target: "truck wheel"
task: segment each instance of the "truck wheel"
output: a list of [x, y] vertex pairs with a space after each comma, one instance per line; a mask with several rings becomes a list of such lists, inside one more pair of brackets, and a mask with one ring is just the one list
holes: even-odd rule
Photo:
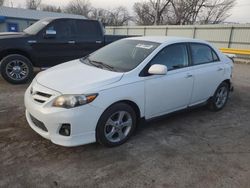
[[108, 147], [112, 147], [120, 145], [127, 141], [133, 133], [135, 129], [136, 125], [136, 115], [132, 107], [124, 103], [117, 103], [112, 106], [105, 111], [102, 115], [97, 125], [96, 131], [96, 135], [97, 141], [103, 145]]
[[23, 84], [28, 82], [32, 78], [33, 74], [33, 68], [32, 64], [28, 58], [22, 55], [16, 54], [11, 54], [13, 55], [9, 55], [3, 58], [1, 62], [1, 68], [0, 66], [2, 76], [4, 79], [10, 83], [15, 84]]

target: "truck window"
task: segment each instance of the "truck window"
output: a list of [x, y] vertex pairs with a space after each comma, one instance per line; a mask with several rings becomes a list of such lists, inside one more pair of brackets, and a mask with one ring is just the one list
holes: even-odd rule
[[94, 38], [102, 36], [101, 29], [101, 28], [98, 22], [88, 21], [76, 20], [77, 34], [76, 32], [77, 36], [77, 37], [82, 38], [92, 38], [90, 37]]
[[24, 30], [24, 32], [32, 35], [35, 35], [48, 25], [52, 20], [51, 18], [45, 18], [47, 19], [43, 19], [33, 24], [29, 27]]
[[45, 31], [46, 33], [46, 30], [55, 30], [57, 32], [56, 37], [56, 38], [61, 39], [66, 39], [71, 38], [72, 35], [74, 35], [75, 31], [74, 23], [70, 20], [58, 20], [54, 22], [53, 22], [50, 24], [48, 26]]

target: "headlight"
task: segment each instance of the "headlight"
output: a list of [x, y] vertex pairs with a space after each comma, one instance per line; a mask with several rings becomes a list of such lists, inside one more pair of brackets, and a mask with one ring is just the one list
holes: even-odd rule
[[99, 95], [97, 94], [91, 94], [89, 95], [62, 95], [56, 98], [53, 103], [52, 106], [56, 107], [67, 108], [67, 109], [72, 108], [83, 105], [87, 104], [95, 100], [95, 98]]

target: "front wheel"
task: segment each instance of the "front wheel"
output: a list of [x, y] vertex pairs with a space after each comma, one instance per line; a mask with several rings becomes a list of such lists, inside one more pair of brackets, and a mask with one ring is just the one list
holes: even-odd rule
[[117, 103], [112, 106], [105, 111], [99, 120], [96, 130], [96, 135], [98, 142], [108, 147], [112, 147], [120, 145], [127, 141], [133, 133], [135, 129], [136, 125], [136, 116], [135, 112], [132, 107], [124, 103]]
[[222, 109], [223, 109], [227, 102], [229, 95], [229, 85], [225, 82], [224, 82], [220, 84], [216, 91], [214, 95], [211, 99], [209, 103], [209, 108], [214, 111], [218, 111]]
[[10, 83], [15, 84], [23, 84], [28, 82], [32, 78], [33, 74], [33, 68], [32, 64], [29, 59], [22, 55], [14, 54], [10, 55], [9, 55], [2, 59], [1, 64], [1, 73], [4, 79]]

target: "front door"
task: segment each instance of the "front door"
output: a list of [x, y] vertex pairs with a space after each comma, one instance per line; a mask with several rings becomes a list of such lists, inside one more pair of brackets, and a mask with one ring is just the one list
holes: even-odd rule
[[[60, 63], [66, 62], [73, 59], [77, 59], [77, 55], [76, 50], [77, 48], [72, 33], [74, 28], [71, 22], [71, 20], [55, 20], [55, 21], [49, 24], [39, 35], [39, 39], [35, 42], [31, 41], [31, 45], [34, 53], [34, 57], [36, 57], [36, 61], [39, 67], [41, 65], [48, 67], [56, 65]], [[43, 36], [45, 36], [46, 30], [52, 30], [56, 31], [56, 36], [52, 38], [47, 38]]]
[[156, 64], [163, 64], [168, 67], [168, 71], [166, 75], [157, 75], [147, 76], [145, 80], [145, 113], [146, 119], [172, 112], [181, 109], [186, 108], [189, 104], [190, 99], [192, 94], [193, 84], [194, 81], [193, 76], [190, 72], [192, 68], [188, 66], [189, 62], [187, 48], [186, 44], [175, 44], [166, 47], [157, 54], [150, 63], [151, 65]]

